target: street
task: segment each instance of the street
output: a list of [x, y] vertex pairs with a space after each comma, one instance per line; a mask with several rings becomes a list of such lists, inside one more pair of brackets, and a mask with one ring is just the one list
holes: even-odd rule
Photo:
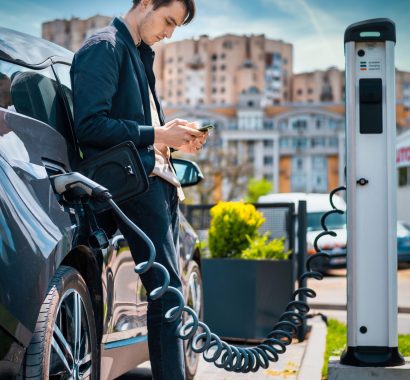
[[[320, 312], [330, 317], [335, 318], [346, 323], [346, 311], [343, 309], [346, 304], [346, 270], [341, 269], [339, 270], [333, 270], [321, 281], [313, 280], [309, 280], [308, 285], [317, 292], [317, 297], [310, 302], [313, 313]], [[400, 334], [410, 334], [410, 268], [398, 269], [398, 304], [400, 312], [398, 316], [398, 329]]]

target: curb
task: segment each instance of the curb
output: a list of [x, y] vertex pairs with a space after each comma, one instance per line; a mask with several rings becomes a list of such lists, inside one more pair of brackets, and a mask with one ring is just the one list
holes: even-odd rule
[[327, 326], [320, 317], [316, 317], [309, 322], [311, 329], [307, 344], [299, 369], [297, 380], [320, 380], [322, 376], [322, 370], [324, 363], [324, 356], [326, 345]]

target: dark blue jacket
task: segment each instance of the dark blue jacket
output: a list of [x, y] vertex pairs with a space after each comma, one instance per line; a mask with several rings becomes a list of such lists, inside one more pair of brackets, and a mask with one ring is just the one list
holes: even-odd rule
[[164, 124], [164, 116], [155, 91], [155, 77], [153, 71], [154, 52], [149, 46], [143, 43], [137, 49], [126, 25], [116, 17], [109, 26], [99, 31], [87, 39], [81, 49], [75, 54], [71, 70], [74, 109], [75, 129], [76, 135], [85, 158], [89, 157], [103, 150], [128, 140], [133, 141], [139, 152], [147, 174], [151, 173], [155, 164], [155, 158], [152, 144], [154, 143], [154, 130], [152, 126], [148, 87], [151, 88], [159, 113], [161, 124]]

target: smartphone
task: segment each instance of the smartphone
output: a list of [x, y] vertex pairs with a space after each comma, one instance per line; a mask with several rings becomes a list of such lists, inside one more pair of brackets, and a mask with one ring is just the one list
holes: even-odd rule
[[211, 130], [215, 128], [215, 126], [211, 124], [208, 124], [203, 126], [197, 129], [202, 132], [206, 132]]

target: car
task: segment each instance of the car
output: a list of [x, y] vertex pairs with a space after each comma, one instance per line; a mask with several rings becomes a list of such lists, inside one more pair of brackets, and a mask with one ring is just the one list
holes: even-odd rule
[[[295, 208], [297, 211], [297, 203], [301, 200], [307, 201], [307, 253], [311, 255], [315, 254], [314, 241], [318, 234], [323, 230], [321, 224], [321, 216], [326, 212], [331, 210], [329, 199], [329, 194], [309, 193], [311, 194], [299, 193], [279, 193], [275, 194], [268, 194], [260, 197], [257, 203], [290, 202], [295, 203]], [[330, 269], [337, 269], [346, 268], [347, 258], [347, 241], [346, 218], [346, 214], [332, 214], [327, 219], [327, 224], [328, 229], [336, 232], [337, 236], [324, 236], [320, 238], [318, 247], [330, 255], [329, 260], [319, 259], [315, 263], [315, 268], [321, 272], [325, 273]], [[397, 221], [397, 251], [399, 264], [410, 263], [410, 225], [403, 221]], [[346, 204], [343, 198], [335, 194], [334, 199], [335, 206], [344, 212], [346, 209]]]
[[[299, 201], [304, 200], [307, 205], [307, 251], [308, 255], [312, 255], [316, 253], [314, 246], [314, 242], [319, 233], [323, 231], [321, 224], [321, 218], [324, 213], [332, 209], [329, 200], [329, 194], [319, 193], [276, 193], [269, 194], [259, 197], [258, 203], [270, 203], [279, 202], [294, 203], [296, 212]], [[328, 260], [318, 258], [314, 263], [315, 269], [325, 273], [330, 269], [344, 268], [346, 265], [346, 247], [347, 243], [346, 236], [346, 219], [345, 214], [339, 214], [335, 213], [328, 216], [326, 220], [326, 224], [329, 229], [335, 231], [337, 235], [334, 237], [327, 235], [320, 238], [317, 246], [328, 253], [330, 257]], [[333, 199], [336, 207], [342, 211], [346, 211], [346, 204], [343, 198], [336, 194]]]
[[[0, 378], [51, 378], [114, 379], [148, 359], [146, 314], [147, 298], [139, 277], [134, 271], [134, 262], [127, 242], [119, 231], [115, 231], [106, 247], [89, 239], [95, 228], [86, 203], [61, 197], [54, 190], [49, 176], [72, 172], [78, 160], [73, 143], [72, 127], [73, 123], [71, 88], [69, 72], [73, 53], [48, 41], [5, 28], [0, 29]], [[202, 287], [198, 236], [181, 213], [180, 218], [180, 267], [186, 303], [202, 316]], [[196, 183], [201, 176], [200, 169], [188, 161], [178, 160], [179, 172], [186, 186]], [[185, 355], [187, 379], [193, 379], [199, 358], [185, 343]]]
[[398, 264], [410, 264], [410, 224], [404, 221], [397, 221], [397, 244]]

